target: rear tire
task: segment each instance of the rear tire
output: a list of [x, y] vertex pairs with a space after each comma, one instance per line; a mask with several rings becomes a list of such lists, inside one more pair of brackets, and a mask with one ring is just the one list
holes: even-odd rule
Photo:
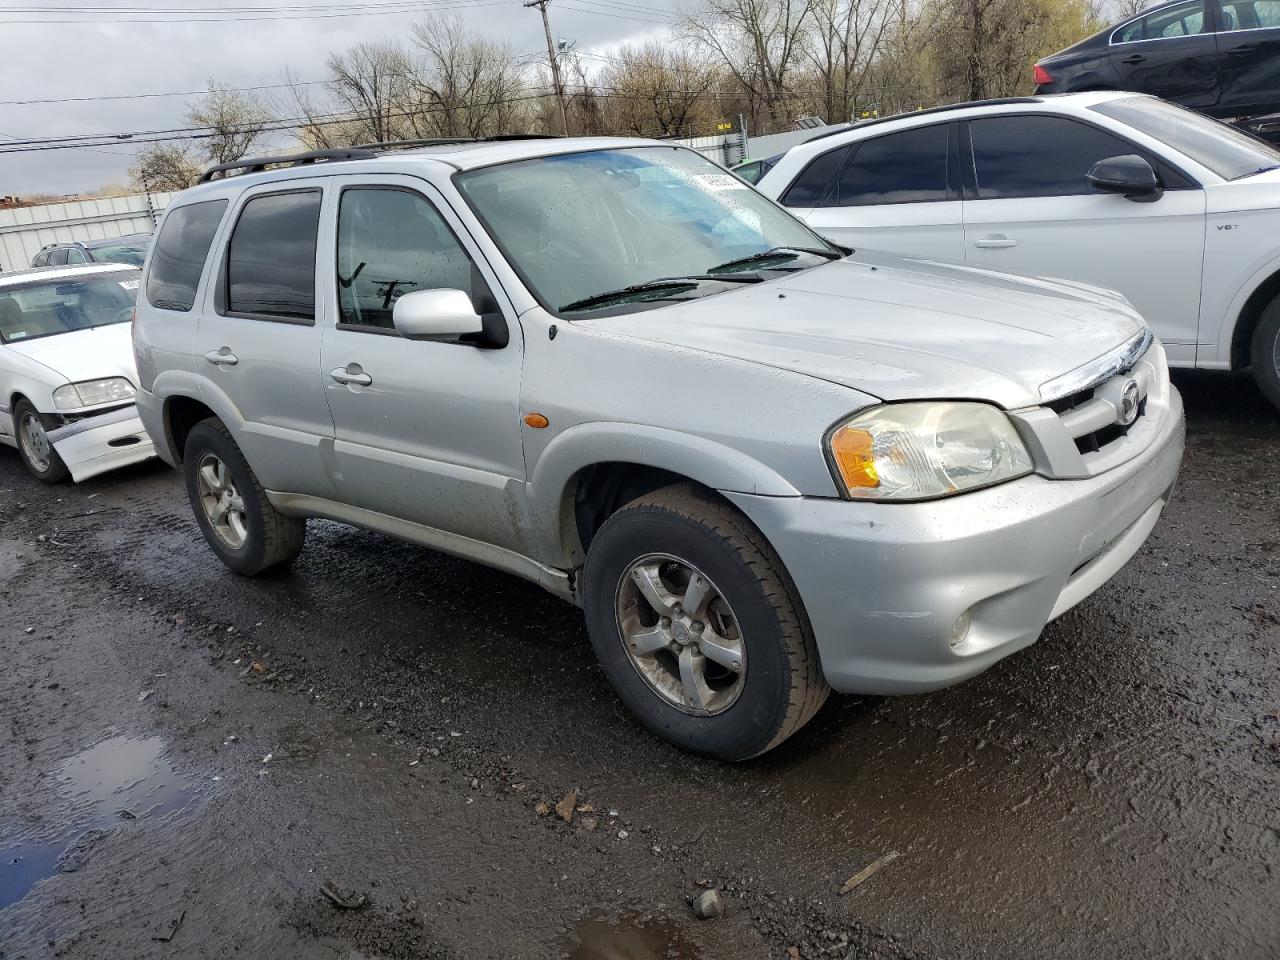
[[38, 412], [30, 401], [23, 397], [14, 407], [13, 416], [15, 436], [20, 457], [27, 470], [40, 482], [50, 485], [60, 483], [69, 478], [70, 472], [48, 438], [46, 433], [47, 419]]
[[684, 749], [722, 760], [739, 761], [764, 753], [787, 738], [812, 718], [829, 694], [809, 624], [793, 584], [776, 552], [749, 520], [731, 506], [692, 484], [678, 484], [644, 495], [612, 514], [591, 541], [583, 576], [585, 614], [596, 655], [620, 699], [652, 733]]
[[188, 495], [196, 520], [212, 550], [230, 569], [242, 575], [252, 576], [289, 564], [302, 549], [305, 537], [305, 520], [287, 516], [276, 510], [225, 425], [214, 417], [194, 425], [187, 438], [183, 458], [183, 469]]
[[1264, 310], [1251, 340], [1251, 362], [1254, 379], [1262, 393], [1276, 407], [1280, 410], [1280, 298], [1276, 298]]

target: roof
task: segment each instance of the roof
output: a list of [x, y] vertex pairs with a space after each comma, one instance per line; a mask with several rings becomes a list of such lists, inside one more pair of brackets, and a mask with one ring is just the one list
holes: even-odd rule
[[54, 281], [81, 276], [124, 271], [140, 272], [139, 268], [119, 263], [96, 263], [84, 265], [38, 268], [29, 268], [0, 274], [0, 288], [19, 285], [38, 280]]
[[129, 234], [108, 238], [97, 239], [83, 242], [85, 246], [90, 249], [94, 249], [130, 241], [142, 244], [150, 241], [153, 234], [142, 232]]
[[329, 160], [298, 167], [283, 167], [263, 172], [234, 175], [200, 184], [183, 193], [183, 197], [219, 193], [229, 186], [237, 190], [257, 184], [294, 180], [300, 177], [333, 176], [378, 172], [387, 173], [406, 173], [425, 164], [443, 165], [454, 170], [466, 170], [518, 160], [598, 150], [650, 146], [675, 146], [651, 139], [616, 137], [574, 137], [560, 138], [459, 142], [390, 151], [363, 159]]

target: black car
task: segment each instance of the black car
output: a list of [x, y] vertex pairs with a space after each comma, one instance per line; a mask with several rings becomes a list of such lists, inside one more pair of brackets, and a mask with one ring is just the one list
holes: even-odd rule
[[1152, 94], [1217, 117], [1246, 117], [1280, 111], [1280, 0], [1177, 0], [1144, 11], [1035, 64], [1036, 94], [1097, 90], [1124, 90]]
[[151, 234], [142, 233], [98, 240], [50, 244], [43, 247], [33, 259], [31, 267], [74, 265], [103, 262], [120, 263], [142, 267], [151, 239]]

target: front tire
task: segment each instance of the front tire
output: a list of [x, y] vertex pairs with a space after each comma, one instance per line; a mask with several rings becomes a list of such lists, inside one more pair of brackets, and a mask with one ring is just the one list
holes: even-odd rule
[[824, 702], [830, 690], [821, 672], [816, 645], [793, 583], [773, 548], [749, 520], [728, 504], [692, 485], [679, 484], [642, 496], [611, 515], [592, 540], [583, 575], [585, 612], [596, 656], [620, 699], [652, 733], [684, 749], [722, 760], [739, 761], [767, 752], [805, 724]]
[[188, 495], [196, 520], [212, 550], [232, 570], [242, 575], [253, 576], [290, 563], [302, 549], [305, 537], [305, 520], [284, 515], [276, 510], [225, 425], [214, 417], [199, 423], [189, 432], [184, 449], [183, 469]]
[[1266, 307], [1254, 332], [1251, 344], [1251, 364], [1255, 381], [1263, 394], [1274, 406], [1280, 409], [1280, 296]]
[[71, 474], [48, 438], [44, 418], [27, 399], [23, 398], [15, 405], [13, 413], [15, 434], [20, 457], [27, 470], [41, 483], [54, 484], [64, 482]]

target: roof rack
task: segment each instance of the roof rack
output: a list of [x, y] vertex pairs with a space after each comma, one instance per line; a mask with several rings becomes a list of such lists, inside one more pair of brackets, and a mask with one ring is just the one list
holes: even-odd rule
[[960, 102], [917, 110], [905, 111], [880, 117], [862, 119], [843, 124], [834, 129], [825, 130], [803, 141], [808, 143], [854, 129], [861, 129], [866, 127], [917, 116], [925, 116], [976, 107], [1039, 103], [1044, 101], [1038, 97], [1029, 96], [986, 99]]
[[559, 134], [501, 134], [483, 137], [445, 137], [371, 142], [356, 145], [355, 149], [376, 150], [412, 149], [417, 148], [461, 144], [514, 141], [552, 139], [560, 138]]
[[311, 151], [295, 154], [272, 157], [244, 158], [240, 160], [211, 167], [202, 174], [198, 182], [203, 183], [210, 182], [216, 179], [224, 179], [235, 170], [241, 173], [259, 173], [276, 166], [301, 166], [330, 161], [365, 159], [376, 157], [375, 153], [367, 149], [353, 148], [338, 148]]

